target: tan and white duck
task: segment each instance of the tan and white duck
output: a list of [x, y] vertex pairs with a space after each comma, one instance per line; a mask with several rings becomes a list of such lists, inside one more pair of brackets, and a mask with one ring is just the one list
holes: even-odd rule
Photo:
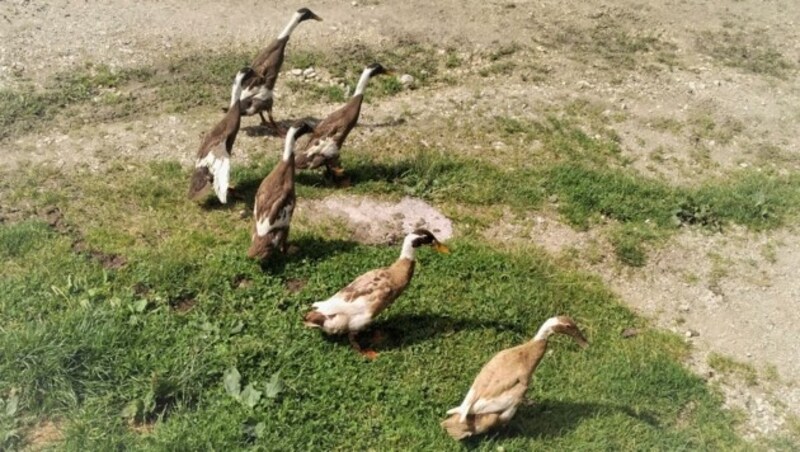
[[383, 74], [392, 74], [380, 64], [376, 63], [365, 68], [361, 75], [354, 94], [346, 104], [326, 117], [315, 127], [312, 135], [302, 152], [298, 153], [295, 164], [298, 169], [314, 169], [325, 165], [327, 173], [339, 177], [343, 177], [343, 170], [340, 165], [339, 154], [345, 140], [358, 121], [364, 97], [364, 93], [370, 78]]
[[212, 189], [221, 203], [226, 204], [229, 189], [230, 161], [232, 150], [240, 125], [240, 96], [242, 88], [242, 81], [253, 74], [253, 70], [249, 68], [244, 68], [237, 73], [232, 88], [230, 105], [226, 114], [223, 118], [209, 133], [205, 135], [197, 152], [195, 168], [191, 178], [188, 198], [198, 201], [205, 199]]
[[580, 346], [585, 348], [589, 344], [573, 320], [565, 315], [548, 319], [541, 327], [533, 339], [527, 343], [498, 352], [479, 372], [461, 405], [448, 411], [449, 417], [440, 423], [450, 436], [457, 440], [484, 433], [493, 428], [504, 425], [510, 421], [524, 397], [531, 377], [545, 353], [549, 336], [555, 333], [565, 334], [574, 338]]
[[374, 359], [378, 354], [371, 350], [362, 350], [357, 340], [358, 333], [368, 326], [377, 315], [393, 303], [403, 292], [409, 284], [414, 274], [416, 249], [424, 245], [430, 245], [440, 252], [448, 253], [447, 247], [439, 242], [432, 233], [424, 229], [417, 229], [405, 237], [400, 256], [391, 266], [372, 270], [360, 276], [330, 298], [313, 304], [313, 309], [305, 315], [304, 324], [309, 327], [322, 329], [325, 333], [333, 335], [348, 334], [351, 346], [370, 359]]
[[311, 131], [311, 127], [302, 121], [293, 125], [287, 132], [282, 159], [265, 178], [260, 185], [257, 191], [254, 204], [254, 225], [248, 257], [263, 260], [267, 258], [277, 249], [284, 254], [287, 250], [287, 241], [296, 200], [294, 174], [294, 147], [297, 138]]
[[269, 122], [278, 134], [282, 135], [284, 131], [279, 128], [272, 115], [273, 99], [273, 92], [284, 58], [286, 45], [292, 32], [301, 22], [311, 19], [321, 21], [323, 20], [308, 8], [302, 8], [297, 10], [288, 24], [274, 41], [260, 52], [252, 63], [255, 73], [243, 81], [243, 89], [241, 94], [242, 108], [242, 114], [246, 116], [259, 114], [263, 125], [267, 124], [262, 112], [267, 111]]

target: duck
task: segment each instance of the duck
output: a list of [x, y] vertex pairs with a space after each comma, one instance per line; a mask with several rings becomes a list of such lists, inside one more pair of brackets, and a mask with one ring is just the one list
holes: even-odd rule
[[556, 316], [545, 321], [531, 341], [499, 352], [483, 366], [460, 405], [447, 411], [448, 417], [440, 424], [453, 439], [461, 440], [506, 424], [512, 419], [528, 388], [530, 379], [545, 353], [549, 337], [554, 333], [569, 335], [583, 348], [588, 347], [588, 342], [574, 321], [568, 316]]
[[352, 347], [368, 359], [374, 359], [378, 356], [375, 351], [361, 348], [357, 340], [358, 333], [365, 329], [381, 312], [392, 304], [407, 288], [414, 274], [416, 249], [427, 244], [442, 253], [449, 253], [448, 247], [438, 241], [432, 233], [425, 229], [417, 229], [405, 236], [399, 258], [390, 266], [369, 271], [358, 277], [348, 285], [326, 300], [313, 303], [312, 308], [304, 317], [304, 323], [307, 327], [320, 329], [325, 333], [331, 335], [347, 334]]
[[251, 245], [247, 253], [248, 257], [263, 260], [267, 259], [276, 249], [285, 254], [287, 250], [287, 241], [292, 217], [296, 200], [294, 174], [294, 149], [297, 138], [311, 131], [311, 127], [302, 120], [290, 127], [286, 135], [282, 158], [269, 174], [264, 178], [259, 187], [255, 197], [253, 214], [255, 222], [251, 238]]
[[258, 54], [251, 65], [256, 72], [244, 80], [241, 96], [243, 115], [248, 116], [258, 114], [261, 119], [261, 124], [266, 126], [267, 122], [262, 112], [266, 111], [269, 118], [269, 122], [279, 136], [284, 135], [285, 131], [278, 126], [272, 115], [273, 99], [273, 91], [283, 62], [286, 45], [293, 30], [302, 22], [308, 20], [322, 21], [323, 19], [309, 9], [304, 7], [297, 10], [290, 21], [275, 40]]
[[296, 155], [295, 164], [297, 169], [315, 169], [325, 164], [327, 174], [342, 178], [344, 173], [339, 161], [339, 154], [343, 144], [350, 132], [357, 125], [367, 85], [371, 78], [383, 74], [392, 74], [392, 71], [385, 69], [380, 63], [374, 63], [364, 69], [359, 80], [354, 94], [347, 103], [329, 115], [316, 125], [312, 134], [304, 149]]
[[191, 177], [188, 198], [197, 201], [204, 200], [212, 189], [221, 203], [226, 205], [229, 188], [230, 160], [234, 143], [239, 130], [241, 117], [240, 102], [240, 96], [242, 89], [242, 81], [251, 76], [254, 72], [252, 68], [247, 67], [242, 69], [237, 73], [232, 86], [230, 105], [223, 119], [208, 133], [204, 136], [196, 155], [195, 168]]

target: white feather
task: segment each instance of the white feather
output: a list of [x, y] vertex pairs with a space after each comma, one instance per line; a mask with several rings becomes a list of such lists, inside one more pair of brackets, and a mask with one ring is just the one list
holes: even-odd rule
[[497, 397], [486, 399], [480, 399], [476, 400], [471, 409], [469, 414], [481, 414], [505, 412], [507, 410], [514, 407], [517, 403], [517, 399], [511, 391], [507, 391]]
[[328, 300], [317, 302], [312, 305], [318, 312], [329, 318], [325, 322], [322, 329], [331, 334], [340, 334], [346, 331], [358, 331], [364, 328], [371, 321], [372, 317], [367, 303], [363, 298], [359, 298], [350, 302], [341, 299], [338, 295], [335, 295]]
[[217, 158], [213, 151], [208, 153], [205, 157], [197, 162], [196, 167], [207, 167], [214, 177], [213, 184], [214, 191], [221, 203], [225, 204], [227, 200], [227, 195], [229, 183], [230, 163], [229, 157], [225, 151], [225, 157]]
[[[263, 236], [276, 229], [288, 228], [291, 222], [294, 206], [294, 202], [288, 203], [280, 210], [276, 219], [275, 223], [270, 223], [268, 214], [256, 222], [256, 231], [259, 236]], [[254, 215], [258, 218], [257, 206], [254, 211]]]
[[227, 195], [229, 183], [230, 164], [230, 160], [227, 156], [220, 159], [215, 159], [214, 163], [210, 169], [210, 170], [214, 176], [214, 190], [221, 203], [225, 204], [227, 200]]
[[334, 139], [332, 138], [326, 138], [310, 148], [306, 153], [309, 158], [319, 154], [323, 155], [327, 158], [331, 158], [337, 156], [339, 153], [339, 149]]

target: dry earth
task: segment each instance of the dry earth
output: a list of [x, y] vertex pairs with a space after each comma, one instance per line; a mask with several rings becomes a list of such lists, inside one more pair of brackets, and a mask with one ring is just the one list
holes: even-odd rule
[[[624, 158], [644, 174], [687, 185], [743, 167], [770, 168], [794, 172], [800, 165], [800, 139], [796, 125], [800, 118], [800, 87], [795, 69], [781, 77], [723, 65], [701, 49], [718, 41], [765, 46], [796, 67], [800, 60], [800, 3], [791, 0], [691, 1], [622, 0], [598, 2], [570, 0], [464, 2], [455, 0], [390, 2], [375, 0], [348, 2], [326, 0], [307, 4], [326, 21], [303, 27], [292, 37], [291, 48], [327, 49], [345, 42], [387, 43], [411, 37], [443, 50], [452, 46], [468, 64], [448, 73], [459, 82], [410, 90], [364, 109], [361, 128], [352, 135], [351, 144], [363, 143], [375, 135], [404, 134], [409, 141], [467, 154], [482, 154], [504, 164], [534, 164], [515, 153], [514, 143], [449, 140], [434, 132], [452, 120], [477, 123], [493, 115], [535, 119], [572, 101], [591, 106], [587, 129], [610, 127], [618, 134]], [[545, 211], [524, 215], [510, 213], [486, 235], [511, 246], [537, 246], [601, 276], [628, 304], [651, 318], [660, 327], [691, 334], [693, 368], [721, 387], [730, 405], [746, 412], [746, 434], [772, 434], [786, 427], [791, 415], [800, 416], [800, 351], [795, 342], [800, 333], [800, 242], [793, 228], [760, 234], [731, 228], [715, 234], [686, 229], [655, 250], [644, 269], [617, 267], [599, 229], [576, 232]], [[0, 88], [43, 85], [55, 73], [95, 62], [118, 68], [142, 66], [207, 49], [250, 49], [276, 36], [296, 2], [213, 1], [106, 2], [9, 0], [0, 4]], [[201, 133], [217, 118], [216, 105], [179, 114], [164, 114], [68, 128], [57, 125], [41, 133], [16, 136], [0, 144], [7, 159], [1, 172], [29, 163], [98, 169], [119, 156], [135, 159], [178, 159], [188, 165]], [[603, 53], [616, 35], [607, 30], [620, 31], [631, 37], [656, 37], [659, 44], [647, 56], [649, 63], [618, 61]], [[321, 116], [335, 108], [327, 104], [297, 105], [283, 75], [278, 83], [278, 117]], [[759, 375], [757, 384], [709, 370], [707, 356], [712, 351], [753, 366]], [[489, 65], [482, 55], [511, 42], [518, 46], [511, 58], [518, 69], [479, 76], [474, 72]], [[241, 134], [236, 151], [244, 158], [263, 155], [263, 138]], [[334, 209], [352, 198], [316, 201], [321, 209]], [[393, 130], [375, 125], [394, 123], [400, 116], [406, 121]]]

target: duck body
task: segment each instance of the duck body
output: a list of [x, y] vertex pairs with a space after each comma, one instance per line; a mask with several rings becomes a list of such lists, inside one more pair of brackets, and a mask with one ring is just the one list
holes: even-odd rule
[[230, 163], [233, 148], [240, 126], [241, 113], [239, 96], [241, 92], [242, 82], [245, 78], [251, 76], [253, 72], [249, 67], [238, 72], [232, 88], [231, 102], [227, 112], [223, 118], [209, 133], [205, 135], [197, 152], [195, 168], [191, 177], [188, 197], [193, 200], [198, 201], [206, 198], [212, 189], [221, 203], [226, 204], [229, 185]]
[[305, 149], [296, 156], [295, 164], [298, 169], [315, 169], [325, 165], [329, 172], [340, 168], [339, 161], [339, 151], [349, 134], [357, 123], [360, 113], [363, 100], [363, 93], [354, 96], [343, 106], [329, 115], [315, 127], [310, 139], [307, 143]]
[[255, 222], [251, 239], [251, 245], [248, 251], [248, 257], [264, 260], [269, 257], [276, 249], [283, 253], [287, 252], [286, 245], [296, 201], [294, 178], [293, 151], [296, 138], [311, 129], [303, 123], [290, 128], [287, 134], [284, 152], [281, 160], [261, 183], [257, 191], [254, 204], [254, 218]]
[[361, 75], [354, 94], [346, 104], [329, 115], [316, 126], [310, 139], [303, 150], [297, 154], [295, 164], [298, 169], [314, 169], [325, 166], [328, 173], [340, 176], [343, 172], [340, 165], [339, 154], [344, 142], [352, 130], [357, 124], [360, 114], [366, 88], [370, 78], [377, 75], [391, 73], [379, 64], [375, 63], [365, 68]]
[[457, 440], [483, 433], [506, 424], [513, 418], [528, 389], [531, 376], [539, 364], [547, 349], [547, 338], [555, 332], [571, 335], [582, 346], [586, 346], [587, 342], [580, 331], [571, 319], [562, 316], [552, 318], [545, 322], [531, 341], [499, 352], [485, 364], [475, 379], [461, 405], [448, 411], [449, 417], [440, 423], [450, 436]]
[[305, 322], [308, 327], [321, 328], [327, 334], [336, 335], [359, 332], [372, 322], [375, 317], [394, 302], [404, 291], [413, 277], [415, 262], [402, 257], [390, 266], [370, 271], [360, 276], [343, 289], [327, 300], [313, 303], [314, 310], [306, 315]]
[[256, 75], [245, 81], [241, 96], [243, 107], [243, 115], [248, 116], [258, 114], [263, 124], [268, 123], [262, 114], [265, 110], [268, 115], [270, 124], [278, 131], [280, 130], [272, 115], [272, 111], [274, 99], [273, 91], [284, 60], [286, 46], [293, 30], [303, 21], [311, 19], [322, 21], [322, 19], [307, 8], [297, 10], [290, 21], [278, 37], [260, 52], [253, 61], [252, 66]]
[[348, 334], [352, 347], [371, 358], [377, 355], [371, 351], [362, 351], [355, 338], [357, 334], [368, 326], [381, 312], [392, 304], [407, 288], [414, 274], [415, 262], [415, 249], [424, 245], [434, 246], [439, 251], [446, 252], [446, 247], [440, 244], [428, 230], [419, 229], [405, 236], [400, 257], [390, 266], [370, 271], [360, 276], [348, 285], [326, 300], [313, 303], [312, 308], [304, 317], [304, 324], [311, 328], [317, 328], [328, 334], [335, 335]]

